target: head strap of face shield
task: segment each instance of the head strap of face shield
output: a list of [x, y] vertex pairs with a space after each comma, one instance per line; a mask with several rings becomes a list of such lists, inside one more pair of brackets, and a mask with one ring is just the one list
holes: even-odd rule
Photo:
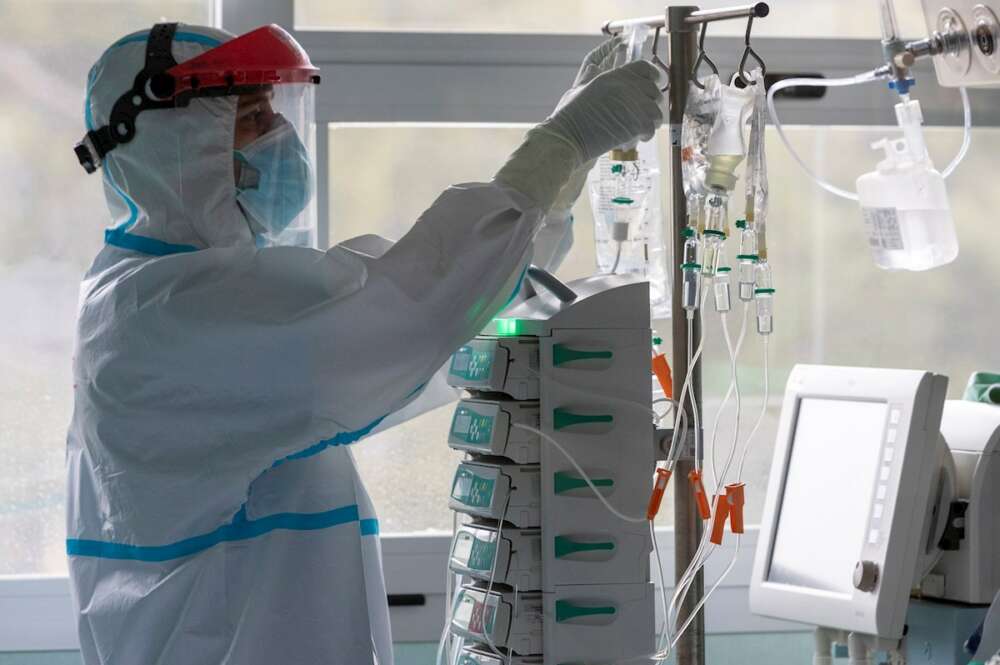
[[89, 173], [96, 171], [104, 157], [118, 145], [130, 142], [136, 134], [136, 118], [143, 110], [169, 108], [176, 106], [173, 96], [173, 79], [165, 72], [177, 64], [172, 54], [172, 42], [178, 23], [159, 23], [150, 30], [147, 42], [144, 67], [135, 77], [132, 88], [119, 97], [112, 108], [108, 124], [90, 131], [73, 149], [84, 169]]

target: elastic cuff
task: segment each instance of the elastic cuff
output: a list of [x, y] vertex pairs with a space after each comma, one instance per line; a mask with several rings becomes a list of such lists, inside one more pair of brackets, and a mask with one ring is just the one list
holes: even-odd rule
[[522, 193], [536, 203], [539, 208], [546, 212], [552, 207], [562, 188], [569, 180], [576, 169], [583, 164], [580, 154], [565, 139], [539, 125], [529, 131], [525, 139], [493, 179]]

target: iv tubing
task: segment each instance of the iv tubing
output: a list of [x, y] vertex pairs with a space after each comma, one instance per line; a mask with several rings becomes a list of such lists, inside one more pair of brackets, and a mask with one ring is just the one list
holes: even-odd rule
[[[703, 459], [702, 442], [699, 435], [700, 423], [696, 400], [694, 399], [693, 390], [689, 390], [688, 396], [693, 418], [693, 422], [695, 430], [695, 457], [694, 462], [696, 470], [701, 471], [701, 460]], [[690, 369], [694, 366], [692, 361], [693, 355], [693, 319], [687, 319], [687, 364]], [[699, 308], [699, 318], [703, 309]], [[693, 370], [689, 369], [689, 374]]]
[[[668, 454], [668, 468], [672, 469], [674, 464], [680, 456], [680, 451], [677, 447], [678, 438], [680, 413], [683, 413], [683, 404], [685, 397], [691, 389], [691, 381], [694, 367], [698, 361], [703, 351], [705, 338], [703, 326], [698, 346], [693, 355], [689, 354], [690, 359], [682, 388], [677, 400], [677, 409], [678, 413], [675, 418], [670, 448]], [[696, 450], [700, 445], [698, 428], [699, 424], [697, 411], [693, 411], [696, 441]], [[703, 294], [699, 309], [699, 321], [703, 322], [702, 314], [708, 293], [707, 288]], [[691, 340], [690, 331], [687, 339]]]
[[439, 640], [437, 653], [435, 659], [435, 665], [442, 665], [442, 657], [444, 656], [445, 646], [449, 636], [451, 619], [457, 607], [460, 594], [461, 588], [457, 587], [452, 596], [451, 611], [446, 618], [445, 624]]
[[942, 172], [942, 176], [946, 178], [950, 176], [965, 157], [971, 143], [971, 128], [972, 124], [971, 111], [971, 106], [966, 88], [963, 87], [959, 89], [963, 105], [963, 139], [959, 151], [955, 157]]
[[[553, 438], [537, 429], [519, 423], [514, 426], [537, 434], [543, 439], [555, 446], [571, 463], [597, 497], [611, 513], [628, 522], [647, 522], [649, 526], [656, 564], [660, 577], [660, 594], [664, 612], [664, 621], [663, 632], [657, 642], [669, 640], [668, 625], [667, 621], [668, 611], [662, 562], [652, 521], [644, 518], [634, 518], [623, 514], [609, 504], [603, 495], [593, 483], [588, 474], [582, 470], [574, 458]], [[682, 411], [681, 418], [685, 417]], [[495, 650], [492, 644], [488, 645]], [[506, 506], [503, 514], [506, 514]], [[492, 585], [492, 574], [490, 586]]]
[[[498, 524], [497, 537], [497, 548], [494, 553], [489, 582], [486, 591], [485, 595], [488, 600], [492, 592], [494, 584], [496, 572], [499, 547], [501, 541], [504, 524], [508, 511], [511, 498], [509, 494]], [[484, 619], [484, 636], [491, 651], [503, 660], [504, 656], [497, 648], [491, 635], [485, 632], [486, 623]], [[499, 600], [497, 604], [494, 608], [494, 616], [499, 610]], [[515, 603], [516, 601], [516, 590], [515, 592]], [[484, 608], [484, 616], [486, 610]]]
[[658, 650], [661, 642], [669, 639], [667, 616], [667, 611], [668, 605], [666, 593], [666, 581], [664, 576], [660, 552], [655, 536], [654, 523], [650, 519], [649, 524], [650, 534], [653, 546], [654, 556], [660, 579], [660, 593], [661, 603], [663, 610], [663, 621], [662, 628], [656, 641]]
[[[835, 79], [801, 78], [784, 79], [773, 84], [767, 94], [767, 105], [770, 116], [781, 140], [790, 154], [807, 175], [826, 191], [849, 200], [858, 201], [859, 197], [856, 193], [836, 187], [820, 178], [804, 161], [793, 148], [784, 131], [775, 108], [774, 97], [777, 92], [786, 88], [799, 86], [816, 87], [843, 87], [877, 81], [887, 76], [879, 70], [873, 70], [853, 76]], [[971, 142], [971, 107], [966, 88], [959, 88], [963, 106], [963, 138], [961, 146], [957, 154], [942, 172], [942, 176], [946, 178], [950, 176], [965, 157]]]
[[743, 308], [742, 321], [739, 335], [734, 348], [728, 328], [728, 318], [726, 313], [720, 313], [724, 335], [731, 362], [731, 378], [729, 386], [716, 414], [713, 424], [710, 442], [711, 450], [711, 463], [712, 483], [716, 490], [723, 485], [723, 478], [717, 477], [718, 467], [716, 456], [716, 441], [719, 423], [723, 412], [735, 390], [736, 404], [736, 425], [733, 446], [738, 445], [739, 435], [739, 423], [742, 409], [741, 398], [737, 375], [737, 360], [746, 334], [749, 308], [749, 303], [745, 302]]
[[734, 554], [726, 568], [712, 587], [701, 599], [692, 611], [690, 615], [685, 622], [677, 632], [671, 643], [671, 650], [675, 647], [677, 642], [695, 618], [700, 610], [711, 596], [722, 583], [734, 567], [739, 555], [741, 543], [741, 536], [737, 534], [737, 545]]
[[[437, 654], [435, 660], [435, 665], [441, 665], [441, 659], [444, 652], [446, 642], [450, 642], [449, 637], [451, 619], [457, 606], [458, 596], [460, 589], [460, 585], [453, 587], [454, 582], [454, 578], [458, 577], [450, 568], [446, 563], [445, 569], [446, 573], [445, 596], [446, 599], [451, 598], [452, 600], [450, 612], [446, 604], [445, 611], [445, 620], [444, 627], [439, 640]], [[458, 513], [453, 512], [451, 541], [453, 542], [457, 534]]]
[[648, 521], [645, 517], [634, 517], [623, 514], [610, 504], [593, 482], [588, 474], [581, 468], [577, 462], [561, 444], [553, 438], [540, 430], [521, 423], [513, 423], [512, 426], [537, 434], [544, 440], [551, 444], [569, 461], [576, 471], [608, 511], [624, 521], [634, 523], [644, 523]]
[[[692, 563], [685, 572], [677, 586], [668, 615], [668, 626], [673, 626], [679, 609], [679, 601], [685, 596], [696, 574], [704, 565], [713, 550], [710, 550], [699, 562], [710, 532], [706, 530]], [[742, 480], [744, 465], [751, 445], [763, 421], [766, 412], [769, 395], [768, 384], [768, 339], [765, 335], [763, 339], [764, 371], [764, 384], [762, 405], [757, 420], [744, 445], [737, 473], [737, 481]], [[722, 582], [734, 566], [739, 553], [740, 542], [738, 538], [736, 552], [732, 560], [715, 585], [710, 589], [696, 606], [680, 629], [676, 631], [668, 649], [657, 656], [665, 659], [672, 650], [680, 636], [689, 626], [696, 614]], [[735, 444], [720, 482], [724, 481], [736, 447]], [[717, 507], [713, 506], [713, 516]]]

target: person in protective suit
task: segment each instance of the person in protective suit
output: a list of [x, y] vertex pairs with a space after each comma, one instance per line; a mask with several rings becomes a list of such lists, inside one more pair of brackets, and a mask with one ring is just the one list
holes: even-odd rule
[[614, 68], [620, 42], [613, 39], [589, 54], [573, 86], [550, 117], [533, 129], [491, 182], [454, 185], [441, 194], [397, 243], [367, 235], [323, 251], [314, 249], [312, 95], [320, 74], [294, 39], [275, 25], [236, 37], [218, 29], [178, 24], [158, 24], [117, 41], [90, 71], [85, 108], [86, 136], [75, 151], [87, 171], [100, 171], [112, 220], [102, 248], [82, 282], [74, 366], [75, 407], [67, 442], [69, 567], [83, 657], [86, 664], [246, 664], [392, 663], [392, 648], [375, 513], [347, 448], [416, 399], [439, 367], [512, 299], [530, 262], [557, 264], [569, 245], [569, 211], [595, 158], [617, 146], [652, 136], [663, 118], [657, 70], [644, 61]]

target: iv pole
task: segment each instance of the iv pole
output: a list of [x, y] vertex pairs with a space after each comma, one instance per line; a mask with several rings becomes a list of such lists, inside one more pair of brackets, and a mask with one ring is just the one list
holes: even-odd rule
[[[770, 12], [765, 1], [754, 4], [713, 10], [700, 10], [695, 6], [672, 6], [665, 8], [665, 15], [606, 22], [602, 29], [605, 34], [614, 34], [632, 26], [643, 24], [653, 29], [666, 28], [669, 44], [669, 105], [668, 126], [670, 142], [670, 166], [668, 173], [671, 196], [672, 270], [672, 360], [674, 376], [685, 377], [688, 371], [687, 359], [688, 343], [687, 319], [682, 315], [681, 288], [683, 281], [679, 259], [681, 234], [687, 225], [686, 197], [683, 188], [681, 130], [691, 71], [696, 58], [698, 32], [702, 23], [750, 17], [763, 18]], [[694, 557], [702, 537], [702, 524], [694, 498], [685, 480], [695, 464], [692, 455], [684, 455], [677, 463], [674, 474], [675, 581], [679, 580]], [[678, 641], [676, 647], [676, 665], [705, 665], [705, 638], [704, 615], [703, 611]], [[679, 611], [679, 621], [683, 623], [704, 595], [704, 572], [699, 571]], [[702, 412], [700, 367], [696, 366], [691, 377], [692, 400]], [[700, 325], [695, 317], [693, 332], [695, 341], [701, 337]], [[685, 408], [688, 422], [695, 422], [689, 403]]]

